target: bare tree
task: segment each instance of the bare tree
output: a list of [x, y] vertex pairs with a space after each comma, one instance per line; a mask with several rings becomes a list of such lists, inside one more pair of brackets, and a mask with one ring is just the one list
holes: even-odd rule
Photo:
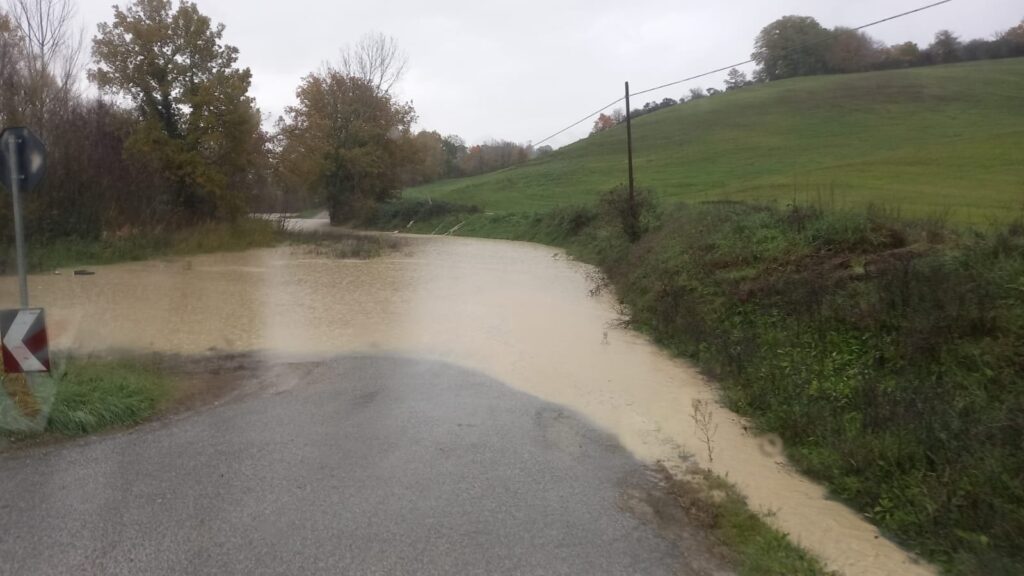
[[372, 32], [365, 35], [353, 46], [349, 46], [343, 49], [341, 57], [341, 70], [344, 74], [361, 78], [371, 84], [378, 93], [390, 93], [391, 88], [402, 78], [408, 58], [400, 49], [396, 40], [379, 32]]
[[23, 87], [23, 41], [16, 25], [8, 14], [0, 13], [0, 121], [5, 125], [21, 123], [21, 94]]
[[82, 70], [81, 54], [84, 41], [84, 30], [80, 27], [75, 29], [76, 9], [73, 0], [7, 0], [8, 9], [22, 37], [24, 44], [28, 105], [33, 123], [40, 124], [45, 114], [55, 105], [62, 110], [67, 107], [77, 93], [78, 83]]

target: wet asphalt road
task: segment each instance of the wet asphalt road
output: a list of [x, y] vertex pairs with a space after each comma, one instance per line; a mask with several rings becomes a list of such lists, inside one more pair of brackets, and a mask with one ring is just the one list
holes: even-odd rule
[[268, 389], [184, 416], [130, 431], [43, 449], [0, 455], [0, 574], [687, 574], [704, 572], [718, 563], [649, 522], [622, 502], [624, 492], [648, 481], [642, 467], [611, 438], [562, 409], [516, 391], [482, 375], [440, 363], [385, 356], [340, 357], [307, 369], [294, 385]]

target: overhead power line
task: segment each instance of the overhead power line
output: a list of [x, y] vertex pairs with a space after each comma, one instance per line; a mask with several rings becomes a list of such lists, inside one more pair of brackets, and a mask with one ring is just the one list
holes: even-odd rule
[[[747, 60], [718, 68], [685, 78], [673, 81], [650, 88], [630, 93], [631, 96], [637, 96], [676, 85], [692, 81], [753, 63], [756, 60], [752, 58]], [[851, 31], [860, 31], [887, 22], [928, 10], [955, 1], [953, 0], [943, 0], [936, 2], [852, 28]], [[625, 97], [621, 97], [534, 144], [534, 146], [538, 146], [592, 118], [610, 107], [623, 101]], [[808, 47], [828, 40], [824, 38], [794, 46], [788, 50], [795, 50]]]
[[570, 125], [541, 140], [534, 145], [538, 146], [551, 139], [573, 128], [581, 123], [586, 121], [607, 109], [608, 108], [624, 100], [624, 97], [620, 97], [606, 105], [596, 111], [591, 113]]

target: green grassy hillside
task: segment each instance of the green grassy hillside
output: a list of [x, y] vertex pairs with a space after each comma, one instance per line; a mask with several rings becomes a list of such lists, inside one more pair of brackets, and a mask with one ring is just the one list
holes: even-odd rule
[[[831, 208], [857, 207], [872, 203], [899, 209], [903, 214], [919, 216], [945, 215], [956, 221], [982, 223], [1020, 215], [1024, 206], [1024, 58], [872, 73], [802, 78], [761, 85], [677, 106], [638, 118], [633, 125], [637, 185], [651, 187], [662, 200], [767, 200], [809, 202]], [[405, 191], [405, 197], [427, 197], [477, 205], [494, 212], [533, 212], [563, 206], [592, 203], [604, 191], [626, 180], [625, 127], [618, 128], [583, 140], [522, 166], [476, 177], [439, 182]]]

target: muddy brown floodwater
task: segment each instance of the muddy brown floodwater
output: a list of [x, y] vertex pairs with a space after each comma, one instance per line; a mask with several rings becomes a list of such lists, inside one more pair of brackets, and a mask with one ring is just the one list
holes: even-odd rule
[[[261, 351], [269, 358], [290, 357], [305, 358], [355, 352], [389, 352], [438, 359], [478, 370], [541, 398], [573, 408], [616, 435], [624, 446], [645, 462], [662, 461], [669, 469], [682, 470], [686, 453], [738, 485], [754, 509], [773, 512], [770, 521], [824, 559], [831, 568], [853, 575], [928, 574], [933, 570], [916, 562], [852, 510], [826, 497], [826, 490], [791, 470], [782, 457], [763, 451], [763, 441], [746, 433], [743, 419], [717, 404], [714, 462], [709, 463], [690, 416], [693, 399], [715, 399], [715, 391], [694, 367], [665, 353], [640, 334], [617, 327], [614, 300], [609, 294], [590, 296], [589, 266], [571, 261], [558, 249], [532, 244], [462, 238], [406, 237], [404, 248], [367, 262], [317, 256], [299, 246], [95, 267], [95, 276], [72, 276], [70, 270], [29, 277], [32, 305], [46, 306], [52, 346], [86, 353], [114, 349], [192, 354], [213, 351]], [[6, 276], [0, 285], [0, 305], [16, 306], [16, 279]]]

